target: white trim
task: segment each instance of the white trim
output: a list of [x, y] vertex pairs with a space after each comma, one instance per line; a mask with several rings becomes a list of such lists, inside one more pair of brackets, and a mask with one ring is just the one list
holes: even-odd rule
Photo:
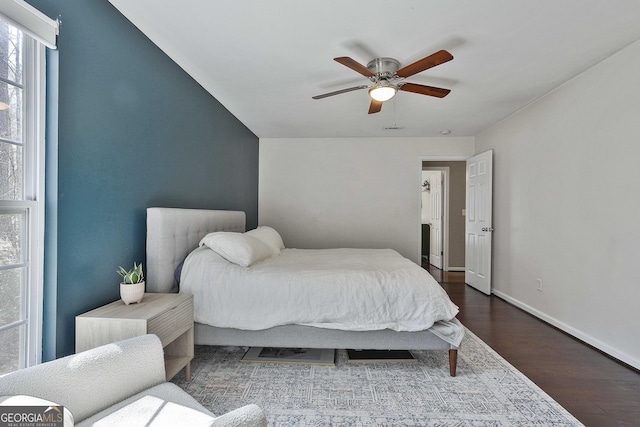
[[471, 155], [469, 156], [420, 156], [421, 161], [435, 162], [436, 161], [465, 161], [471, 157], [474, 157]]
[[590, 335], [576, 329], [559, 320], [544, 313], [510, 296], [492, 288], [492, 293], [498, 297], [534, 316], [548, 323], [578, 339], [623, 362], [637, 369], [640, 369], [640, 360], [637, 359], [608, 345], [595, 338]]
[[27, 367], [41, 362], [42, 354], [42, 338], [43, 304], [44, 229], [45, 225], [44, 217], [45, 205], [45, 155], [46, 151], [45, 138], [46, 110], [46, 53], [43, 45], [34, 40], [26, 38], [24, 42], [25, 50], [33, 64], [25, 69], [25, 104], [30, 108], [25, 115], [26, 123], [25, 146], [30, 152], [30, 184], [25, 195], [36, 203], [33, 209], [32, 230], [33, 234], [30, 238], [31, 259], [30, 263], [29, 316], [29, 335]]
[[0, 3], [0, 12], [5, 18], [25, 32], [46, 46], [52, 49], [56, 49], [56, 37], [58, 33], [59, 24], [57, 20], [52, 20], [34, 7], [22, 0], [2, 0]]
[[23, 325], [12, 325], [12, 327], [27, 328], [21, 332], [21, 341], [25, 336], [27, 341], [21, 342], [19, 366], [22, 368], [40, 363], [42, 358], [43, 289], [44, 239], [45, 173], [46, 68], [46, 56], [45, 47], [35, 39], [25, 35], [23, 43], [24, 92], [23, 97], [23, 137], [24, 189], [23, 200], [0, 200], [0, 211], [21, 211], [26, 213], [25, 243], [24, 262], [27, 273], [22, 284], [24, 291], [21, 303], [25, 311], [21, 320]]

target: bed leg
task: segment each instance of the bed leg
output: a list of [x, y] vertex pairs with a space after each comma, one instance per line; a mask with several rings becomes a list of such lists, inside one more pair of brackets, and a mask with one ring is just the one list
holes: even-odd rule
[[450, 376], [454, 377], [456, 376], [457, 360], [457, 349], [451, 349], [450, 348], [449, 353], [449, 354]]

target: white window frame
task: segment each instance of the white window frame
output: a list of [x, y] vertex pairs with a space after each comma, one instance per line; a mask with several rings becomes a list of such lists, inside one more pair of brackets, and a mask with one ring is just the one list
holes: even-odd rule
[[25, 310], [23, 319], [2, 328], [4, 330], [25, 325], [25, 341], [21, 343], [19, 367], [22, 368], [40, 363], [42, 359], [43, 280], [44, 252], [44, 215], [45, 141], [46, 59], [45, 46], [24, 33], [23, 44], [23, 121], [24, 125], [23, 134], [24, 189], [23, 200], [0, 200], [0, 212], [9, 212], [24, 211], [27, 218], [25, 229], [25, 251], [21, 262], [27, 266], [23, 284], [24, 300], [20, 302]]

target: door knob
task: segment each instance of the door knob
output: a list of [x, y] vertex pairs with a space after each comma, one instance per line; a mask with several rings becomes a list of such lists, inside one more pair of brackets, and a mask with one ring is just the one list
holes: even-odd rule
[[494, 228], [490, 227], [485, 227], [481, 229], [484, 232], [493, 232], [494, 230]]

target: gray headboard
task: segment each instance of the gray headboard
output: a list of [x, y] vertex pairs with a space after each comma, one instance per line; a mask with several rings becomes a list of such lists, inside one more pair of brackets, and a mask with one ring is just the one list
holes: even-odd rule
[[195, 209], [165, 208], [153, 207], [147, 209], [146, 274], [146, 292], [175, 292], [177, 288], [174, 272], [179, 263], [193, 250], [197, 247], [201, 239], [208, 233], [218, 231], [226, 231], [245, 232], [246, 214], [241, 211], [207, 210]]

